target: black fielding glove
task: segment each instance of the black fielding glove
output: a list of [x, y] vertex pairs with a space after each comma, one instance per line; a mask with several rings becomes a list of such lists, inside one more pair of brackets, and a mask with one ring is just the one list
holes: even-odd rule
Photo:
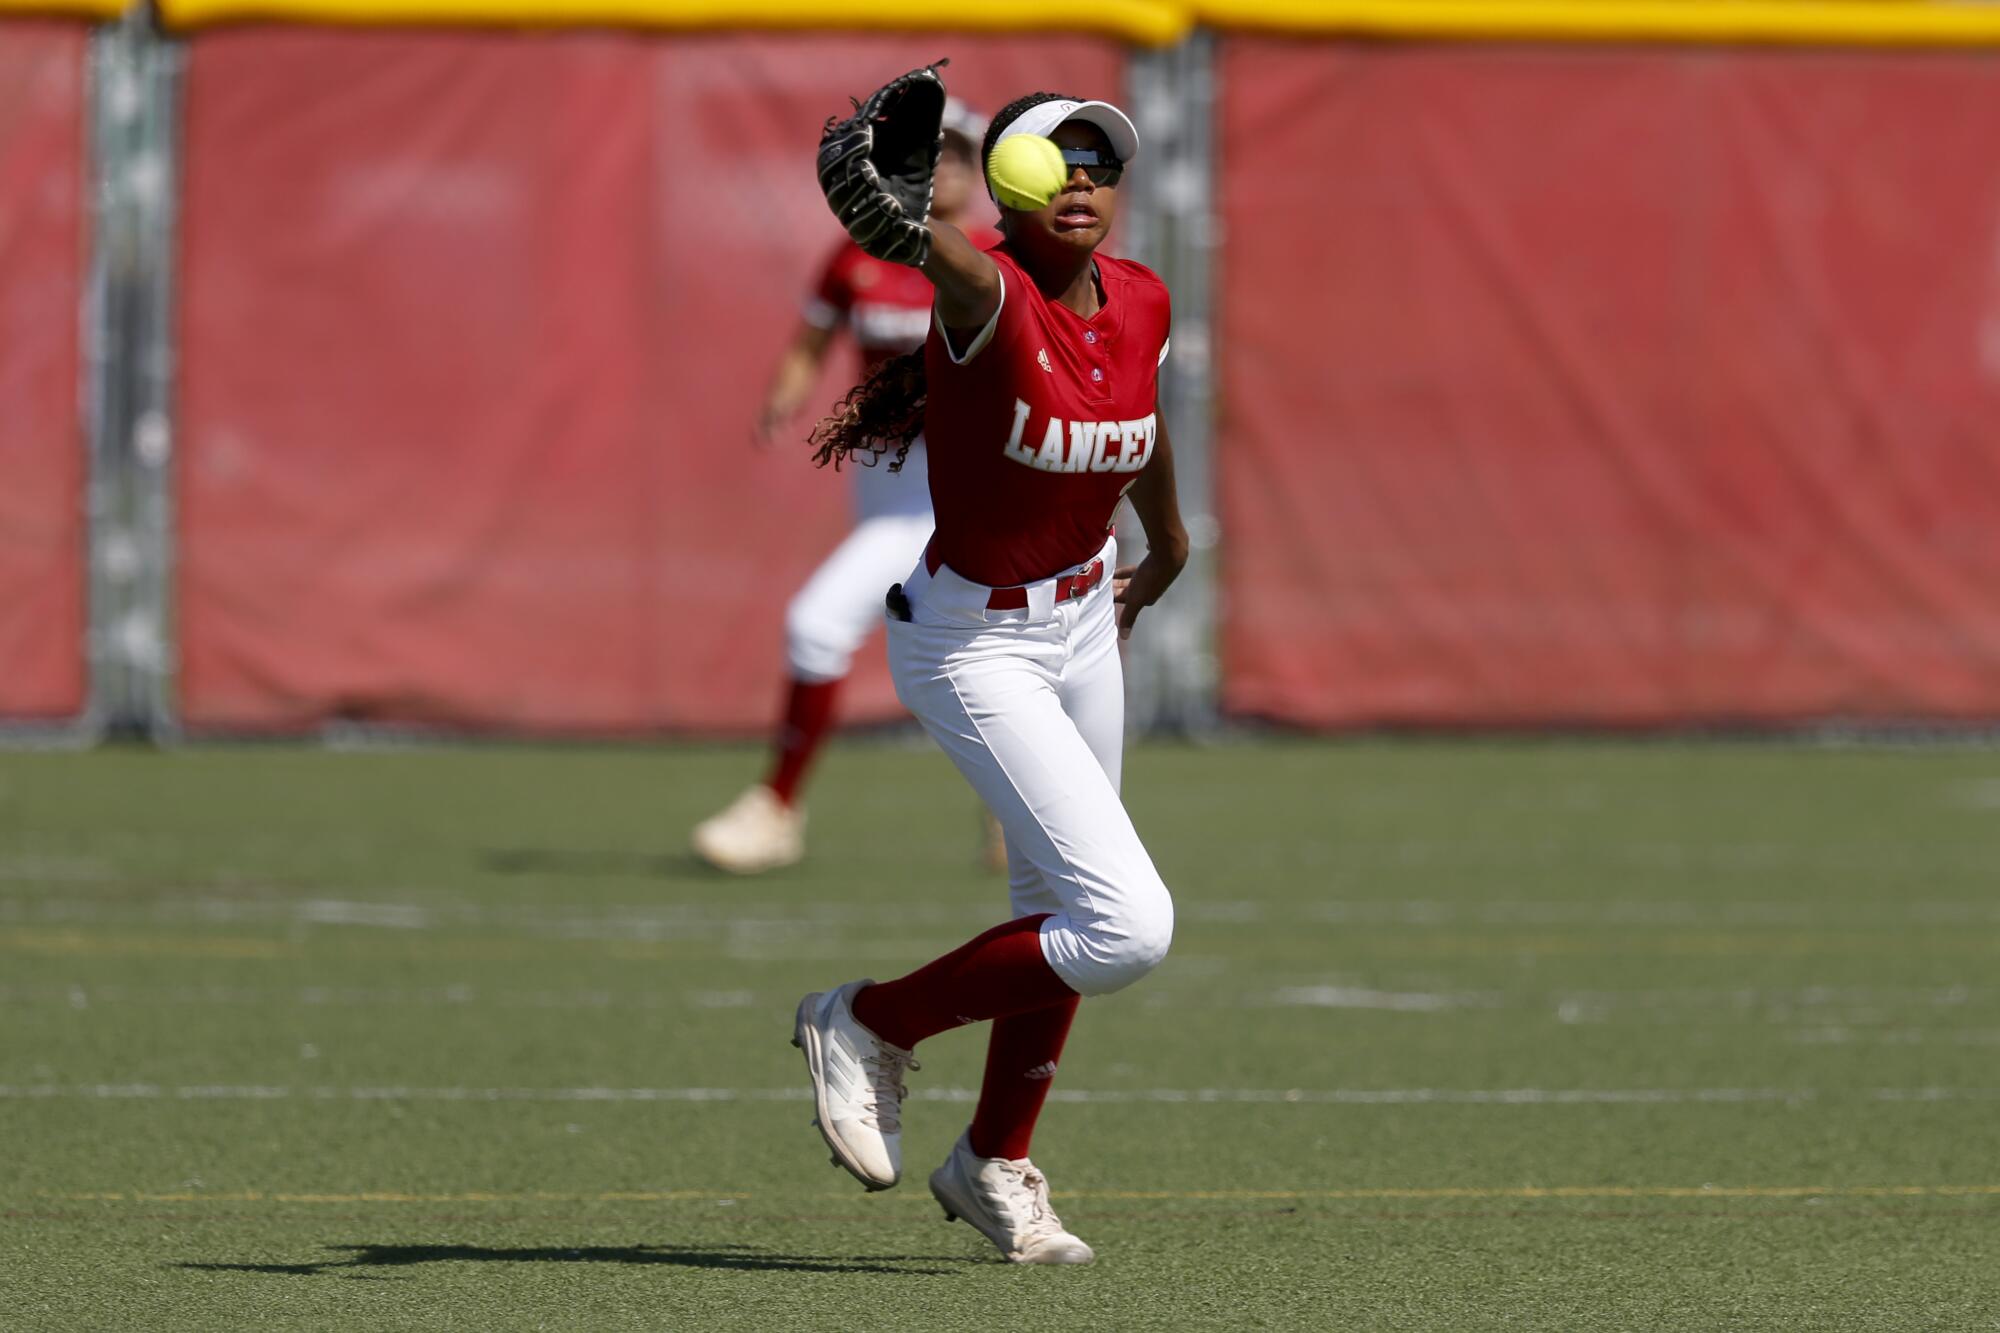
[[945, 90], [937, 71], [949, 62], [942, 60], [898, 77], [855, 106], [854, 114], [844, 119], [828, 118], [818, 150], [818, 179], [832, 212], [859, 247], [877, 259], [920, 268], [928, 258], [932, 241], [926, 225], [931, 206], [934, 171], [940, 154]]

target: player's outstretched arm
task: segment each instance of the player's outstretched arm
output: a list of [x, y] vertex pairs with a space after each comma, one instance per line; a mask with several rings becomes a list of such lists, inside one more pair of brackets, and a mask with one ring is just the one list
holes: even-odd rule
[[771, 443], [786, 423], [796, 416], [814, 387], [833, 340], [833, 331], [802, 320], [781, 357], [766, 396], [756, 429], [756, 439], [763, 444]]
[[1157, 441], [1151, 457], [1127, 494], [1147, 536], [1148, 553], [1138, 565], [1122, 567], [1114, 573], [1114, 599], [1119, 605], [1119, 637], [1128, 639], [1141, 610], [1157, 601], [1184, 568], [1189, 556], [1189, 541], [1179, 509], [1172, 448], [1164, 416], [1156, 416]]
[[929, 254], [920, 270], [937, 290], [936, 309], [945, 328], [963, 330], [983, 328], [1000, 307], [1002, 290], [998, 266], [992, 258], [977, 248], [955, 225], [933, 218], [927, 224], [932, 239]]

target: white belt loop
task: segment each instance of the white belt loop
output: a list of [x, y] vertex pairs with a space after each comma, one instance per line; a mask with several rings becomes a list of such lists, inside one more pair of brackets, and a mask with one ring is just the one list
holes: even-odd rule
[[1033, 621], [1045, 621], [1053, 618], [1056, 606], [1057, 579], [1052, 578], [1039, 581], [1026, 586], [1027, 605], [1027, 618]]
[[[927, 575], [923, 588], [923, 602], [934, 610], [949, 617], [977, 622], [988, 617], [987, 604], [991, 589], [966, 579], [946, 564], [940, 564], [935, 572]], [[924, 562], [919, 561], [918, 571], [925, 570]]]

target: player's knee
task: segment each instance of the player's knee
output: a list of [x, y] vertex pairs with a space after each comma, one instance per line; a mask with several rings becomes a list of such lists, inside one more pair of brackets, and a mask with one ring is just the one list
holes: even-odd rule
[[1171, 896], [1162, 883], [1154, 900], [1145, 912], [1136, 917], [1128, 947], [1129, 965], [1135, 973], [1134, 980], [1149, 973], [1165, 960], [1171, 946], [1174, 929], [1174, 914]]
[[795, 677], [807, 680], [831, 680], [845, 676], [851, 651], [840, 632], [802, 598], [793, 601], [788, 607], [785, 620], [786, 647], [788, 666]]
[[1107, 994], [1132, 985], [1154, 970], [1165, 958], [1171, 946], [1174, 924], [1173, 900], [1164, 885], [1155, 881], [1148, 891], [1135, 896], [1127, 907], [1094, 923], [1088, 932], [1092, 934], [1087, 994]]

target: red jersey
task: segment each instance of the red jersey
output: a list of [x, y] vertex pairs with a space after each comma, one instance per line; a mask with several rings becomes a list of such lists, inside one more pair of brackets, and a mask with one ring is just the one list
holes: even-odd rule
[[[864, 373], [893, 357], [915, 350], [925, 342], [934, 290], [918, 269], [873, 258], [845, 237], [827, 258], [815, 289], [802, 312], [809, 324], [832, 331], [845, 323], [862, 355]], [[968, 227], [965, 234], [981, 247], [999, 243], [999, 234], [985, 227]]]
[[1089, 320], [1042, 294], [1004, 247], [988, 250], [998, 265], [1004, 289], [1000, 312], [960, 358], [955, 356], [934, 320], [926, 341], [927, 402], [925, 424], [935, 525], [934, 556], [971, 581], [1007, 587], [1042, 579], [1089, 560], [1103, 546], [1117, 503], [1151, 458], [1157, 441], [1157, 378], [1169, 342], [1170, 298], [1164, 283], [1142, 264], [1099, 254], [1095, 260], [1105, 300]]

